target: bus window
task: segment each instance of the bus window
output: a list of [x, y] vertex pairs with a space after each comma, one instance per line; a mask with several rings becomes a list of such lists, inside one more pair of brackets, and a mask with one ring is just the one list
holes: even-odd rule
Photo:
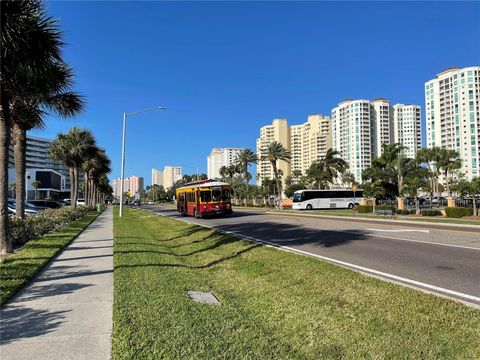
[[225, 188], [222, 192], [222, 201], [229, 201], [230, 199], [230, 190], [226, 189]]
[[222, 190], [221, 192], [221, 190], [212, 190], [212, 201], [221, 201]]
[[210, 202], [211, 200], [211, 192], [209, 191], [202, 191], [201, 190], [200, 195], [201, 202]]
[[301, 197], [302, 193], [294, 193], [293, 198], [293, 202], [299, 202], [301, 201]]

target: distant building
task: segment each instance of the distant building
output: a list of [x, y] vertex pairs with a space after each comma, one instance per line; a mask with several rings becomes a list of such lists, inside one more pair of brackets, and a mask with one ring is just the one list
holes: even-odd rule
[[436, 146], [456, 150], [462, 160], [461, 170], [469, 180], [476, 176], [480, 176], [480, 111], [480, 65], [462, 68], [449, 68], [437, 74], [436, 78], [425, 83], [426, 122], [427, 148]]
[[[257, 165], [257, 186], [262, 184], [263, 179], [273, 179], [274, 177], [272, 166], [268, 160], [261, 160], [267, 153], [268, 146], [273, 142], [276, 141], [282, 144], [289, 152], [291, 148], [291, 141], [290, 128], [287, 119], [282, 119], [278, 118], [273, 120], [272, 125], [263, 126], [260, 130], [260, 136], [256, 141], [256, 152], [258, 160]], [[287, 176], [291, 175], [291, 163], [283, 160], [278, 162], [277, 166], [282, 175], [282, 181], [284, 182]]]
[[[35, 199], [36, 194], [40, 199], [53, 198], [58, 198], [61, 192], [65, 191], [65, 187], [66, 177], [57, 171], [50, 169], [41, 169], [27, 168], [25, 176], [25, 185], [26, 199]], [[9, 168], [8, 171], [9, 184], [16, 183], [16, 174], [14, 168]], [[39, 182], [39, 187], [36, 189], [32, 186], [35, 181]], [[9, 197], [14, 198], [14, 190], [9, 190]]]
[[242, 148], [213, 148], [210, 154], [207, 158], [207, 175], [209, 179], [221, 178], [220, 177], [219, 169], [223, 166], [227, 167], [235, 163], [236, 159]]
[[[144, 177], [132, 176], [124, 179], [124, 193], [129, 192], [133, 196], [138, 193], [142, 192], [144, 188]], [[118, 178], [112, 181], [113, 193], [114, 197], [120, 197], [121, 193], [121, 180], [122, 179]]]
[[152, 169], [152, 184], [161, 185], [166, 189], [172, 187], [177, 181], [182, 179], [182, 167], [176, 166], [165, 166], [162, 172], [156, 169]]
[[418, 105], [411, 105], [397, 104], [393, 106], [393, 116], [394, 142], [399, 143], [405, 147], [403, 151], [404, 156], [415, 159], [417, 151], [421, 148], [422, 143], [421, 122], [421, 107]]

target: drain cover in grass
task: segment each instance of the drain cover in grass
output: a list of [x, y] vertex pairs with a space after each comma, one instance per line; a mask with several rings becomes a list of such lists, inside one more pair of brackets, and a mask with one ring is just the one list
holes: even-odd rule
[[197, 302], [210, 304], [215, 305], [221, 305], [221, 304], [212, 293], [207, 292], [195, 291], [188, 291], [188, 297], [192, 300]]

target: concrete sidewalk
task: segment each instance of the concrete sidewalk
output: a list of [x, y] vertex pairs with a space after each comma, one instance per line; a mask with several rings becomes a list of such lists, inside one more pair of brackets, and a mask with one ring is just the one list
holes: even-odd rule
[[0, 356], [1, 360], [20, 359], [50, 360], [111, 359], [112, 308], [113, 294], [113, 211], [111, 207], [102, 214], [76, 239], [27, 285], [2, 308], [0, 315], [1, 326], [0, 333]]

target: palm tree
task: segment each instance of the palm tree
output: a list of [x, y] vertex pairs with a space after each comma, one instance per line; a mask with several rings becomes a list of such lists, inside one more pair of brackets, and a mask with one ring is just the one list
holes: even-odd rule
[[11, 110], [13, 143], [14, 143], [14, 153], [16, 173], [16, 178], [18, 190], [16, 198], [16, 216], [20, 218], [24, 218], [25, 185], [26, 160], [26, 137], [27, 131], [36, 128], [42, 128], [44, 125], [43, 116], [48, 111], [53, 112], [63, 117], [73, 116], [80, 112], [83, 106], [83, 100], [79, 95], [69, 91], [69, 88], [72, 83], [73, 74], [72, 70], [63, 64], [58, 63], [53, 65], [49, 71], [50, 76], [47, 82], [42, 83], [42, 88], [36, 89], [36, 92], [28, 95], [27, 98], [19, 98], [15, 97], [12, 101], [13, 105]]
[[338, 174], [344, 174], [348, 167], [348, 163], [337, 155], [341, 154], [336, 150], [332, 149], [328, 149], [325, 155], [325, 157], [312, 163], [310, 173], [316, 175], [319, 188], [325, 187], [329, 183], [333, 183]]
[[345, 172], [342, 176], [342, 182], [344, 185], [348, 185], [350, 188], [355, 182], [355, 177], [353, 173], [349, 171], [345, 171]]
[[38, 199], [38, 196], [37, 191], [40, 186], [41, 186], [41, 182], [37, 180], [36, 180], [32, 182], [32, 186], [35, 190], [35, 199]]
[[219, 174], [223, 181], [225, 181], [225, 180], [228, 175], [228, 171], [226, 166], [221, 166], [219, 170]]
[[405, 178], [404, 183], [404, 192], [414, 197], [416, 212], [417, 214], [420, 213], [418, 194], [419, 190], [424, 189], [429, 187], [428, 179], [429, 173], [427, 169], [420, 167], [422, 166], [417, 166], [416, 168], [412, 168], [408, 173]]
[[63, 161], [69, 169], [71, 184], [71, 200], [73, 205], [76, 206], [78, 195], [78, 176], [79, 170], [85, 161], [95, 153], [95, 140], [90, 131], [74, 127], [66, 134], [58, 134], [57, 138], [52, 143], [50, 147], [50, 157], [55, 160], [59, 160]]
[[110, 166], [111, 162], [104, 150], [95, 147], [92, 150], [93, 154], [87, 159], [83, 162], [82, 166], [85, 176], [85, 197], [87, 205], [95, 205], [97, 196], [99, 182], [102, 176], [111, 172]]
[[231, 182], [232, 179], [233, 181], [234, 176], [239, 172], [238, 166], [234, 164], [231, 165], [226, 167], [226, 169], [227, 175]]
[[9, 241], [8, 210], [8, 162], [12, 120], [10, 111], [13, 99], [24, 97], [29, 94], [35, 93], [42, 84], [48, 81], [51, 64], [57, 62], [62, 62], [61, 45], [61, 35], [56, 22], [46, 14], [43, 2], [35, 0], [27, 1], [0, 1], [2, 15], [0, 43], [1, 52], [0, 101], [0, 235], [0, 254], [13, 250], [13, 242]]
[[280, 198], [281, 190], [280, 182], [279, 177], [279, 172], [277, 166], [277, 161], [284, 161], [289, 162], [291, 158], [291, 154], [289, 150], [284, 147], [280, 142], [274, 141], [268, 146], [266, 154], [262, 158], [262, 160], [268, 160], [271, 164], [274, 174], [277, 190], [277, 197]]
[[9, 185], [9, 189], [12, 190], [13, 194], [13, 197], [16, 197], [16, 183], [12, 183]]
[[458, 153], [454, 150], [444, 148], [440, 148], [438, 152], [437, 165], [438, 169], [443, 172], [446, 189], [449, 196], [450, 194], [450, 188], [448, 178], [449, 173], [450, 173], [461, 168], [461, 161], [459, 158]]
[[243, 170], [243, 175], [245, 180], [246, 190], [246, 195], [248, 198], [248, 184], [249, 178], [248, 167], [249, 165], [257, 162], [257, 157], [251, 149], [246, 148], [244, 149], [243, 149], [237, 154], [236, 163], [239, 168], [239, 169]]

